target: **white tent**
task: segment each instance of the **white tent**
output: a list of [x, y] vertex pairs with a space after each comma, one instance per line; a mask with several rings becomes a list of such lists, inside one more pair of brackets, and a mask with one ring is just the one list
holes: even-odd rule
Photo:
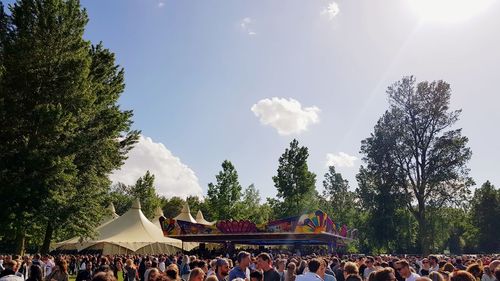
[[156, 211], [155, 209], [155, 217], [150, 221], [161, 230], [160, 218], [164, 216], [164, 214], [161, 208], [160, 207], [157, 207]]
[[206, 221], [201, 210], [199, 210], [196, 216], [196, 220], [198, 224], [206, 225], [209, 226], [215, 224], [215, 222], [210, 222]]
[[197, 221], [192, 217], [188, 203], [185, 203], [181, 211], [181, 213], [174, 218], [175, 220], [184, 221], [192, 223], [197, 223]]
[[102, 219], [101, 222], [101, 226], [110, 222], [119, 217], [119, 216], [116, 212], [114, 205], [111, 201], [110, 203], [107, 208], [107, 209], [109, 212], [109, 214]]
[[[162, 231], [154, 224], [147, 219], [142, 212], [139, 200], [136, 200], [131, 209], [116, 219], [102, 225], [96, 229], [97, 235], [95, 239], [87, 240], [82, 240], [77, 237], [56, 244], [56, 250], [101, 250], [103, 254], [124, 254], [133, 253], [146, 254], [175, 253], [181, 250], [183, 245], [181, 240], [164, 237]], [[194, 245], [186, 243], [183, 249], [188, 250], [192, 249]]]

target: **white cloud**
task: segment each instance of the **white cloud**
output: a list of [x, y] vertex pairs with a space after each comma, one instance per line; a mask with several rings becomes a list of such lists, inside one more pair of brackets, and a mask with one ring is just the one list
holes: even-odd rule
[[158, 3], [158, 7], [161, 8], [165, 6], [165, 3], [161, 1], [159, 2]]
[[329, 20], [333, 20], [336, 17], [340, 10], [338, 4], [335, 2], [331, 2], [321, 13], [321, 15], [327, 15], [329, 19]]
[[353, 167], [354, 163], [357, 159], [357, 157], [349, 155], [349, 154], [342, 152], [340, 152], [336, 155], [332, 153], [327, 153], [326, 156], [327, 160], [326, 161], [326, 166], [333, 166], [341, 168], [342, 167]]
[[274, 97], [270, 99], [263, 99], [259, 101], [251, 107], [252, 112], [259, 118], [261, 123], [265, 125], [269, 125], [275, 128], [280, 135], [298, 134], [304, 131], [306, 131], [309, 125], [319, 122], [319, 115], [320, 109], [315, 106], [309, 107], [304, 107], [296, 100], [291, 98], [289, 99]]
[[120, 170], [114, 171], [110, 178], [114, 183], [121, 182], [130, 185], [134, 184], [138, 178], [144, 175], [148, 169], [155, 177], [155, 184], [157, 193], [168, 197], [173, 196], [178, 196], [185, 197], [189, 195], [202, 195], [202, 190], [199, 184], [198, 179], [193, 170], [186, 165], [182, 163], [180, 159], [172, 154], [162, 143], [154, 142], [151, 138], [141, 135], [139, 141], [135, 146], [128, 154], [128, 158]]
[[241, 30], [249, 35], [255, 35], [258, 34], [254, 31], [252, 25], [253, 27], [254, 20], [249, 17], [244, 17], [246, 18], [242, 19], [239, 25], [240, 25]]

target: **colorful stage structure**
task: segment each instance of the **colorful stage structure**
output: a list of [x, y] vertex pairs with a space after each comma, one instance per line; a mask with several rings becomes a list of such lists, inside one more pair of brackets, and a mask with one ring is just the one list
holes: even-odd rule
[[166, 237], [178, 239], [184, 242], [216, 243], [254, 245], [262, 246], [271, 245], [294, 245], [299, 247], [302, 245], [327, 245], [330, 253], [333, 253], [339, 247], [345, 246], [357, 238], [358, 233], [358, 229], [350, 229], [345, 225], [336, 224], [324, 211], [320, 210], [298, 216], [272, 221], [266, 224], [258, 225], [248, 220], [224, 220], [211, 223], [206, 221], [200, 211], [196, 220], [189, 214], [189, 206], [185, 205], [181, 214], [175, 218], [168, 219], [164, 217], [159, 218], [163, 233]]

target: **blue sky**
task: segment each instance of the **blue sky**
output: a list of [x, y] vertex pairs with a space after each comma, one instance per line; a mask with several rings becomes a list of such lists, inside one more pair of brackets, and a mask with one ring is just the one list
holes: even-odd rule
[[[317, 188], [321, 191], [321, 182], [326, 171], [327, 154], [339, 155], [345, 166], [336, 168], [356, 187], [355, 176], [361, 163], [359, 153], [360, 141], [370, 135], [377, 120], [388, 106], [385, 88], [403, 76], [413, 74], [420, 80], [445, 80], [452, 85], [452, 109], [463, 108], [462, 118], [457, 124], [470, 139], [473, 156], [469, 166], [473, 177], [479, 185], [488, 179], [498, 186], [500, 182], [499, 112], [498, 79], [500, 64], [500, 0], [457, 0], [451, 5], [452, 0], [422, 0], [416, 5], [416, 0], [260, 1], [83, 0], [82, 4], [88, 11], [90, 19], [85, 36], [94, 43], [101, 41], [116, 54], [117, 62], [125, 68], [127, 87], [119, 103], [125, 108], [134, 110], [134, 128], [142, 130], [141, 155], [132, 155], [121, 174], [115, 175], [114, 180], [131, 181], [147, 169], [157, 171], [161, 194], [178, 195], [205, 193], [207, 184], [213, 181], [223, 159], [231, 160], [237, 168], [242, 186], [254, 183], [264, 197], [275, 195], [272, 179], [276, 172], [279, 157], [292, 139], [296, 138], [310, 150], [309, 167], [317, 176]], [[299, 109], [288, 113], [292, 121], [304, 122], [301, 131], [295, 130], [292, 123], [288, 135], [280, 134], [276, 128], [284, 124], [264, 125], [261, 121], [272, 117], [272, 111], [289, 109], [291, 98], [300, 103]], [[264, 108], [259, 117], [250, 109], [264, 98], [273, 106]]]

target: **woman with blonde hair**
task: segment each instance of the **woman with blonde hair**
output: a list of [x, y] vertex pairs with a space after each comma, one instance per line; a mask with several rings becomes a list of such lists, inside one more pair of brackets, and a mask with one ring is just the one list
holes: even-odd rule
[[295, 263], [294, 262], [290, 262], [287, 267], [287, 269], [284, 275], [284, 281], [295, 281], [296, 277], [296, 267], [297, 267]]
[[57, 259], [55, 263], [56, 265], [55, 269], [46, 277], [46, 281], [69, 281], [68, 266], [66, 260], [62, 259]]
[[124, 281], [135, 281], [138, 275], [138, 271], [133, 262], [132, 259], [127, 259], [126, 262], [126, 264], [124, 268]]

